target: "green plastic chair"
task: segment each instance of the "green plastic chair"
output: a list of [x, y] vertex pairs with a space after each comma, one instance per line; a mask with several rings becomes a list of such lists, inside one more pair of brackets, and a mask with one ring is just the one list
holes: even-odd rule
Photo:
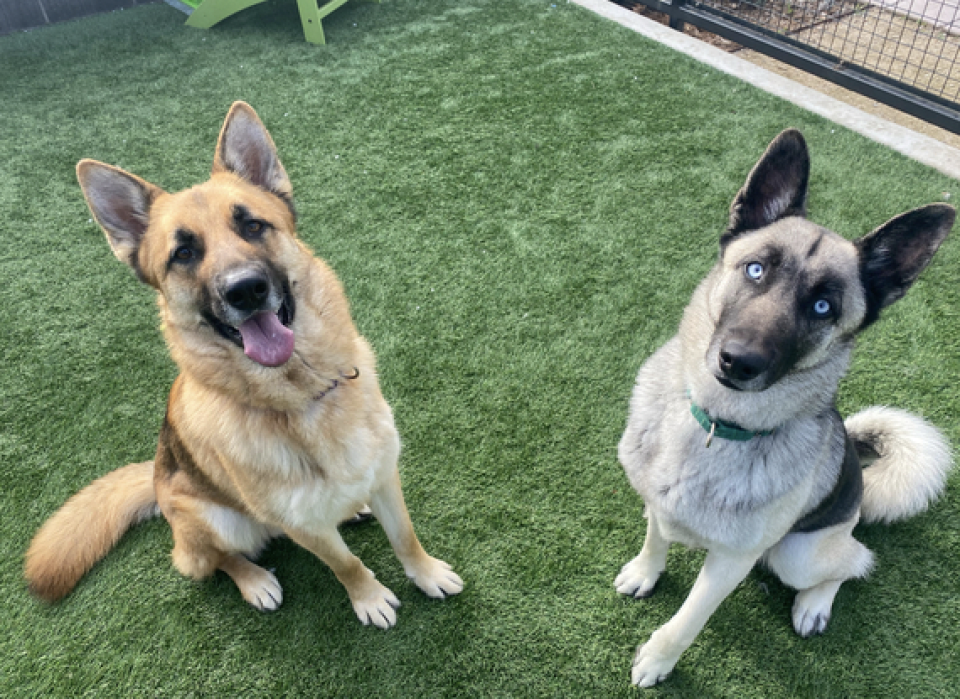
[[[186, 25], [197, 28], [207, 29], [239, 11], [267, 0], [165, 0], [171, 5], [189, 14]], [[306, 41], [315, 44], [325, 44], [325, 38], [321, 23], [322, 19], [346, 3], [349, 0], [329, 0], [325, 3], [321, 0], [297, 0], [301, 20]], [[381, 0], [371, 0], [378, 3]]]

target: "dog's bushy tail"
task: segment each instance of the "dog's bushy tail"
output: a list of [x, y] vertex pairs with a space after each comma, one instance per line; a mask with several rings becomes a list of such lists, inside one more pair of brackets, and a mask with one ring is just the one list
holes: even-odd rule
[[26, 554], [25, 573], [31, 592], [47, 601], [56, 601], [67, 595], [92, 566], [107, 554], [131, 526], [158, 513], [153, 481], [154, 461], [126, 465], [98, 479], [70, 498], [37, 532]]
[[865, 522], [880, 522], [889, 523], [915, 515], [925, 510], [943, 491], [952, 463], [952, 454], [948, 443], [938, 429], [920, 417], [899, 409], [877, 406], [860, 411], [845, 420], [845, 428], [864, 464], [864, 494], [861, 509], [861, 520]]

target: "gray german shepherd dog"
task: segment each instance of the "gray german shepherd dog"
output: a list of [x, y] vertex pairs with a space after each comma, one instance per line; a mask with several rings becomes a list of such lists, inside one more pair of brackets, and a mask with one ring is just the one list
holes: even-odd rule
[[[847, 371], [857, 334], [878, 319], [881, 310], [901, 298], [929, 262], [953, 225], [956, 211], [948, 205], [934, 204], [899, 215], [866, 236], [852, 242], [804, 218], [810, 159], [800, 132], [787, 129], [772, 142], [733, 201], [728, 229], [720, 237], [720, 260], [695, 291], [675, 337], [658, 350], [640, 370], [632, 396], [627, 427], [619, 445], [619, 460], [646, 504], [647, 532], [641, 553], [623, 567], [614, 584], [618, 592], [638, 598], [650, 596], [664, 567], [671, 542], [707, 549], [704, 566], [682, 608], [638, 649], [632, 669], [632, 683], [647, 688], [665, 679], [716, 609], [760, 560], [798, 593], [792, 611], [794, 629], [804, 638], [825, 631], [833, 601], [843, 580], [865, 577], [874, 565], [872, 553], [851, 536], [857, 522], [895, 521], [919, 513], [942, 492], [952, 462], [950, 448], [941, 434], [923, 419], [900, 410], [873, 406], [843, 421], [834, 405], [838, 384]], [[874, 461], [861, 472], [861, 459]]]

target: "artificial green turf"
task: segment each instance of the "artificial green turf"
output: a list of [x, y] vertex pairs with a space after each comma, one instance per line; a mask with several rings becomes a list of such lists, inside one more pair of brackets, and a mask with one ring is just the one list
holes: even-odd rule
[[[0, 696], [631, 696], [628, 671], [634, 648], [677, 610], [694, 579], [703, 554], [675, 548], [657, 595], [646, 601], [624, 600], [613, 591], [612, 579], [643, 541], [642, 507], [615, 460], [631, 385], [642, 360], [672, 335], [690, 292], [713, 261], [730, 200], [768, 141], [787, 125], [802, 128], [814, 153], [810, 205], [812, 218], [848, 236], [860, 235], [903, 210], [960, 194], [955, 182], [811, 114], [750, 88], [561, 0], [386, 0], [381, 4], [349, 4], [325, 20], [327, 46], [305, 44], [293, 0], [277, 0], [241, 13], [209, 31], [189, 30], [176, 10], [157, 4], [0, 39], [0, 353], [0, 523]], [[72, 170], [81, 156], [113, 162], [171, 190], [204, 180], [221, 120], [234, 99], [249, 100], [270, 128], [294, 183], [303, 237], [340, 272], [359, 326], [378, 351], [382, 383], [405, 443], [401, 466], [409, 506], [426, 549], [451, 562], [467, 582], [463, 595], [441, 603], [427, 599], [409, 583], [375, 522], [344, 531], [349, 545], [403, 601], [398, 626], [387, 633], [358, 624], [342, 588], [324, 566], [287, 541], [274, 544], [263, 557], [285, 586], [285, 605], [271, 616], [251, 611], [224, 575], [200, 584], [181, 579], [169, 563], [171, 536], [162, 519], [139, 526], [60, 604], [48, 608], [29, 597], [21, 578], [22, 556], [35, 529], [74, 491], [109, 469], [151, 456], [174, 370], [158, 333], [152, 294], [113, 258], [85, 207]], [[843, 585], [827, 635], [801, 641], [789, 625], [792, 594], [767, 573], [755, 572], [721, 607], [659, 692], [675, 697], [956, 697], [960, 640], [960, 481], [954, 477], [947, 495], [930, 513], [894, 527], [861, 527], [857, 535], [878, 554], [878, 569], [867, 582]], [[959, 444], [960, 241], [952, 239], [910, 294], [865, 336], [839, 401], [843, 412], [888, 402], [924, 414]]]

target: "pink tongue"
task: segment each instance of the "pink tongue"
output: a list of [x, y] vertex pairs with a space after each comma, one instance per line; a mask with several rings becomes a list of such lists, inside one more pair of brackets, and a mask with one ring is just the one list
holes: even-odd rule
[[275, 313], [263, 312], [251, 317], [238, 328], [243, 340], [245, 354], [255, 362], [268, 367], [275, 367], [283, 364], [291, 357], [294, 347], [294, 334], [290, 329], [282, 325]]

